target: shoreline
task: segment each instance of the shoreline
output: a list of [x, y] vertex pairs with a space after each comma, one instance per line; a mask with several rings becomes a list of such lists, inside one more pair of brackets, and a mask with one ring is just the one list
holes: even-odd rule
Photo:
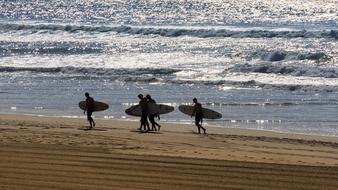
[[[305, 133], [296, 133], [289, 131], [281, 131], [275, 130], [261, 129], [251, 128], [229, 127], [225, 127], [220, 125], [210, 124], [205, 124], [206, 127], [211, 128], [220, 128], [223, 130], [229, 130], [242, 131], [242, 133], [248, 130], [249, 131], [253, 131], [255, 134], [261, 132], [269, 134], [275, 136], [281, 136], [285, 135], [288, 136], [292, 136], [300, 138], [304, 137], [315, 138], [319, 138], [330, 139], [334, 141], [338, 138], [338, 136], [330, 135], [315, 134]], [[15, 114], [11, 113], [6, 113], [0, 112], [0, 115], [8, 115], [19, 116], [19, 115], [35, 117], [56, 118], [78, 119], [82, 119], [86, 120], [86, 116], [69, 116], [47, 115], [38, 114], [20, 113]], [[97, 120], [113, 121], [128, 122], [138, 123], [139, 121], [138, 117], [132, 117], [137, 119], [116, 118], [112, 117], [107, 117], [109, 118], [103, 117], [93, 116], [94, 119]], [[192, 126], [195, 127], [192, 119], [190, 122], [174, 121], [161, 120], [160, 123], [172, 125], [178, 125], [188, 127]]]

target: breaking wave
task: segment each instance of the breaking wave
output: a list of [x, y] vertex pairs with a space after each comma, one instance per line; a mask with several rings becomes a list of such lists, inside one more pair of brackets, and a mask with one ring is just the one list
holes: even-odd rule
[[59, 45], [61, 46], [57, 46], [51, 47], [53, 46], [39, 47], [0, 47], [0, 55], [3, 56], [19, 55], [36, 54], [34, 55], [40, 54], [38, 55], [47, 54], [60, 54], [64, 55], [77, 54], [88, 54], [103, 53], [104, 49], [100, 47], [95, 47], [83, 46], [77, 45], [79, 46], [65, 46]]
[[153, 69], [149, 68], [131, 69], [120, 69], [98, 68], [88, 68], [82, 67], [84, 68], [72, 67], [56, 67], [52, 68], [40, 67], [0, 67], [0, 73], [3, 72], [23, 72], [46, 73], [56, 73], [74, 75], [88, 75], [104, 77], [123, 76], [127, 76], [134, 75], [132, 76], [146, 75], [170, 75], [174, 73], [179, 71], [180, 70], [168, 69]]
[[305, 30], [276, 31], [262, 30], [244, 30], [240, 31], [238, 30], [216, 29], [195, 29], [175, 28], [141, 27], [128, 26], [124, 25], [112, 27], [108, 26], [86, 26], [68, 25], [46, 24], [39, 24], [35, 25], [31, 24], [8, 24], [0, 23], [0, 30], [5, 31], [9, 31], [30, 30], [36, 32], [43, 30], [57, 31], [76, 32], [82, 31], [87, 32], [112, 32], [123, 33], [133, 35], [156, 35], [168, 37], [190, 36], [204, 38], [221, 37], [244, 38], [272, 38], [276, 37], [281, 38], [333, 38], [338, 39], [338, 30], [309, 31]]
[[172, 83], [179, 84], [201, 84], [215, 86], [228, 86], [236, 88], [241, 88], [262, 89], [270, 89], [288, 91], [316, 92], [337, 92], [338, 90], [338, 86], [318, 85], [307, 85], [285, 84], [272, 84], [262, 83], [254, 80], [244, 81], [231, 81], [227, 80], [211, 81], [201, 81], [181, 80], [174, 80], [176, 81], [171, 81]]
[[46, 68], [42, 67], [0, 67], [0, 73], [28, 72], [37, 73], [49, 73], [57, 75], [62, 75], [58, 77], [82, 80], [93, 79], [103, 79], [112, 81], [133, 82], [149, 83], [156, 82], [160, 82], [184, 85], [201, 85], [201, 84], [209, 86], [231, 86], [237, 88], [271, 89], [293, 91], [322, 91], [329, 92], [338, 91], [338, 86], [316, 85], [301, 85], [279, 84], [269, 84], [258, 82], [254, 80], [246, 81], [241, 81], [219, 80], [215, 81], [191, 80], [183, 80], [176, 77], [175, 73], [181, 71], [176, 69], [163, 68], [159, 69], [144, 68], [134, 69], [121, 69], [99, 68], [87, 68], [65, 67]]
[[278, 74], [284, 75], [299, 76], [317, 77], [332, 78], [338, 78], [338, 70], [337, 68], [329, 67], [321, 67], [317, 66], [317, 67], [312, 66], [296, 65], [275, 64], [271, 63], [251, 64], [237, 64], [230, 68], [224, 71], [225, 73], [228, 72], [235, 72], [250, 73], [252, 72], [257, 73]]
[[308, 53], [293, 52], [283, 51], [272, 51], [272, 52], [261, 50], [262, 51], [257, 51], [250, 56], [254, 58], [259, 57], [261, 60], [274, 62], [276, 61], [291, 60], [304, 60], [323, 61], [327, 61], [331, 59], [332, 57], [322, 52]]

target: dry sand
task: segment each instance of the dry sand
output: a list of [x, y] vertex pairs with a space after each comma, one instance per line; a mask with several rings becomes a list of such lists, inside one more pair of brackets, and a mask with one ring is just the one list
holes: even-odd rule
[[136, 122], [130, 122], [114, 120], [97, 120], [97, 127], [93, 130], [86, 130], [87, 123], [85, 119], [75, 119], [2, 114], [0, 118], [0, 189], [12, 190], [41, 189], [89, 189], [93, 190], [102, 189], [247, 189], [267, 190], [276, 189], [338, 189], [338, 138], [287, 134], [249, 130], [213, 128], [209, 126], [207, 135], [196, 135], [194, 126], [164, 123], [160, 132], [152, 133], [141, 133], [135, 130], [140, 125]]

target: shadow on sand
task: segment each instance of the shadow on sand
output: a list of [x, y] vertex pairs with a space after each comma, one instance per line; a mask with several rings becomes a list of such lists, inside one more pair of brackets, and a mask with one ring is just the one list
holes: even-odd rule
[[157, 134], [163, 134], [161, 132], [157, 131], [150, 131], [136, 130], [130, 130], [130, 132], [139, 133], [144, 133]]
[[78, 130], [89, 131], [109, 131], [106, 129], [100, 128], [96, 128], [84, 127], [80, 127], [82, 128], [78, 128]]

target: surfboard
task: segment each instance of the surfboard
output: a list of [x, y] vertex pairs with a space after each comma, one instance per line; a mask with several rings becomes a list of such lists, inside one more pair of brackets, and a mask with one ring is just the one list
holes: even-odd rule
[[[202, 108], [203, 116], [203, 118], [208, 119], [218, 119], [222, 118], [222, 114], [210, 109], [204, 108]], [[190, 117], [193, 112], [194, 106], [190, 105], [180, 105], [179, 108], [179, 110], [183, 113], [189, 115]]]
[[[149, 103], [147, 104], [148, 110], [148, 114], [158, 114], [158, 115], [170, 113], [170, 112], [174, 111], [174, 107], [162, 104]], [[125, 113], [132, 116], [141, 116], [141, 106], [137, 105], [135, 105], [125, 110]]]
[[[109, 108], [109, 105], [105, 103], [96, 101], [94, 101], [94, 111], [103, 111]], [[80, 109], [84, 110], [86, 106], [86, 102], [84, 101], [80, 101], [79, 104]]]

